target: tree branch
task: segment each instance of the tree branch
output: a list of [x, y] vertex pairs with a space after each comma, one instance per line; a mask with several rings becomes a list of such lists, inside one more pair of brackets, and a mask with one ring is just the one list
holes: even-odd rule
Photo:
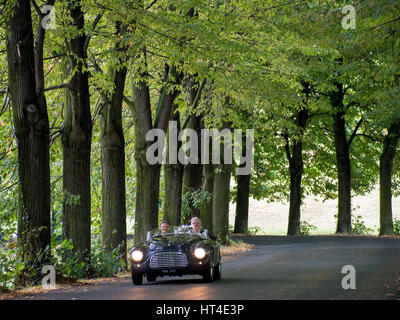
[[381, 141], [378, 139], [366, 134], [360, 133], [359, 133], [354, 136], [359, 136], [367, 138], [373, 141], [374, 142], [383, 143], [383, 141]]
[[352, 133], [352, 134], [348, 142], [347, 143], [348, 146], [350, 146], [356, 135], [359, 128], [364, 120], [364, 117], [361, 117], [361, 118], [358, 122]]
[[34, 8], [38, 15], [39, 15], [41, 21], [43, 15], [40, 9], [35, 0], [31, 0], [31, 2]]
[[[101, 19], [104, 13], [104, 11], [96, 15], [94, 22], [93, 22], [92, 26], [92, 31], [94, 31], [96, 27], [96, 26]], [[87, 36], [85, 40], [85, 42], [83, 48], [84, 52], [86, 52], [88, 48], [89, 42], [91, 38], [91, 36]]]
[[67, 88], [71, 88], [71, 84], [69, 83], [65, 83], [67, 84], [63, 84], [55, 86], [49, 87], [44, 89], [45, 92], [48, 91], [59, 89]]
[[289, 141], [288, 134], [281, 134], [281, 136], [285, 139], [286, 143], [285, 146], [285, 150], [287, 157], [289, 161], [289, 163], [290, 163], [292, 159], [289, 146]]

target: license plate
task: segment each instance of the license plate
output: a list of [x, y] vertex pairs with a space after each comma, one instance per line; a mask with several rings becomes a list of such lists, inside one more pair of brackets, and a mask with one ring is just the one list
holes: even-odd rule
[[163, 273], [165, 274], [170, 273], [175, 273], [176, 271], [176, 269], [163, 269], [162, 272]]

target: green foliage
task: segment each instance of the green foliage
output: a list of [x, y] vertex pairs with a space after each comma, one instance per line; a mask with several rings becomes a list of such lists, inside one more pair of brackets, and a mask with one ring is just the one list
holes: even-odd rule
[[200, 209], [202, 206], [208, 203], [212, 200], [212, 194], [209, 192], [199, 189], [191, 192], [190, 191], [186, 192], [182, 197], [182, 221], [188, 221], [190, 220], [191, 212], [192, 208]]
[[66, 278], [75, 279], [103, 277], [110, 277], [116, 274], [122, 270], [124, 266], [124, 260], [120, 253], [121, 245], [110, 251], [106, 250], [99, 242], [95, 242], [92, 246], [90, 254], [85, 256], [84, 260], [82, 261], [80, 253], [73, 252], [73, 246], [70, 240], [63, 240], [62, 242], [58, 243], [52, 251], [52, 257], [51, 264], [55, 267], [57, 274]]
[[300, 223], [300, 229], [301, 235], [307, 236], [311, 234], [309, 233], [312, 231], [316, 231], [317, 229], [317, 227], [309, 223], [308, 221], [302, 220]]
[[359, 216], [352, 216], [352, 232], [356, 234], [363, 235], [368, 235], [373, 233], [376, 231], [372, 228], [370, 228], [366, 226], [361, 215], [357, 215]]
[[248, 232], [246, 232], [250, 235], [256, 235], [261, 232], [262, 232], [261, 228], [257, 226], [249, 226], [248, 228]]
[[393, 224], [393, 226], [394, 234], [400, 236], [400, 219], [395, 218]]
[[21, 261], [18, 255], [18, 250], [8, 248], [5, 246], [0, 245], [0, 291], [6, 289], [10, 290], [15, 288], [16, 284], [16, 279], [20, 276], [21, 272], [24, 268], [24, 264]]
[[[245, 234], [252, 235], [262, 234], [263, 232], [261, 228], [257, 226], [250, 226], [249, 225], [247, 233]], [[228, 234], [230, 234], [234, 232], [234, 225], [232, 225], [230, 224], [228, 228]]]
[[[91, 253], [82, 260], [80, 253], [74, 252], [72, 244], [70, 240], [64, 240], [58, 243], [54, 236], [52, 242], [52, 248], [49, 253], [48, 250], [41, 250], [39, 255], [42, 257], [43, 265], [50, 265], [54, 266], [57, 276], [70, 279], [77, 279], [103, 277], [111, 277], [124, 269], [125, 263], [120, 253], [122, 245], [108, 252], [99, 242], [94, 243], [91, 249]], [[29, 272], [34, 284], [41, 284], [41, 269], [36, 270], [29, 267], [21, 261], [20, 250], [6, 247], [8, 246], [0, 246], [0, 290], [5, 289], [11, 290], [19, 287], [19, 278], [23, 272]], [[50, 252], [50, 260], [45, 262], [43, 260]]]

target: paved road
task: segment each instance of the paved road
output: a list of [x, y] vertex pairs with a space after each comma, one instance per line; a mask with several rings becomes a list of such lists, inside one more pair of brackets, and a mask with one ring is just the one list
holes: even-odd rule
[[[93, 285], [68, 289], [61, 289], [26, 297], [23, 299], [99, 299], [172, 300], [241, 300], [294, 299], [302, 300], [337, 299], [341, 300], [356, 299], [399, 299], [400, 253], [400, 239], [385, 238], [323, 236], [297, 237], [265, 236], [238, 237], [248, 243], [255, 244], [257, 248], [223, 263], [222, 280], [204, 284], [200, 276], [191, 276], [168, 278], [160, 278], [155, 282], [145, 282], [140, 286], [133, 286], [130, 278], [123, 278], [113, 282], [104, 282]], [[340, 272], [345, 264], [354, 266], [356, 273], [356, 289], [344, 290], [341, 285], [343, 277], [347, 275]]]

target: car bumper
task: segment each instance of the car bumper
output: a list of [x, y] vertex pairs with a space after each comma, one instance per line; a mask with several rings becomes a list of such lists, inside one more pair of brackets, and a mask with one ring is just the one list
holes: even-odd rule
[[210, 268], [209, 261], [209, 257], [204, 258], [206, 259], [198, 260], [192, 259], [188, 259], [188, 263], [186, 267], [172, 265], [167, 267], [163, 267], [153, 268], [150, 265], [150, 259], [148, 259], [142, 263], [136, 263], [131, 260], [131, 269], [134, 273], [149, 274], [156, 276], [180, 276], [188, 274], [199, 274], [201, 275], [206, 272]]

